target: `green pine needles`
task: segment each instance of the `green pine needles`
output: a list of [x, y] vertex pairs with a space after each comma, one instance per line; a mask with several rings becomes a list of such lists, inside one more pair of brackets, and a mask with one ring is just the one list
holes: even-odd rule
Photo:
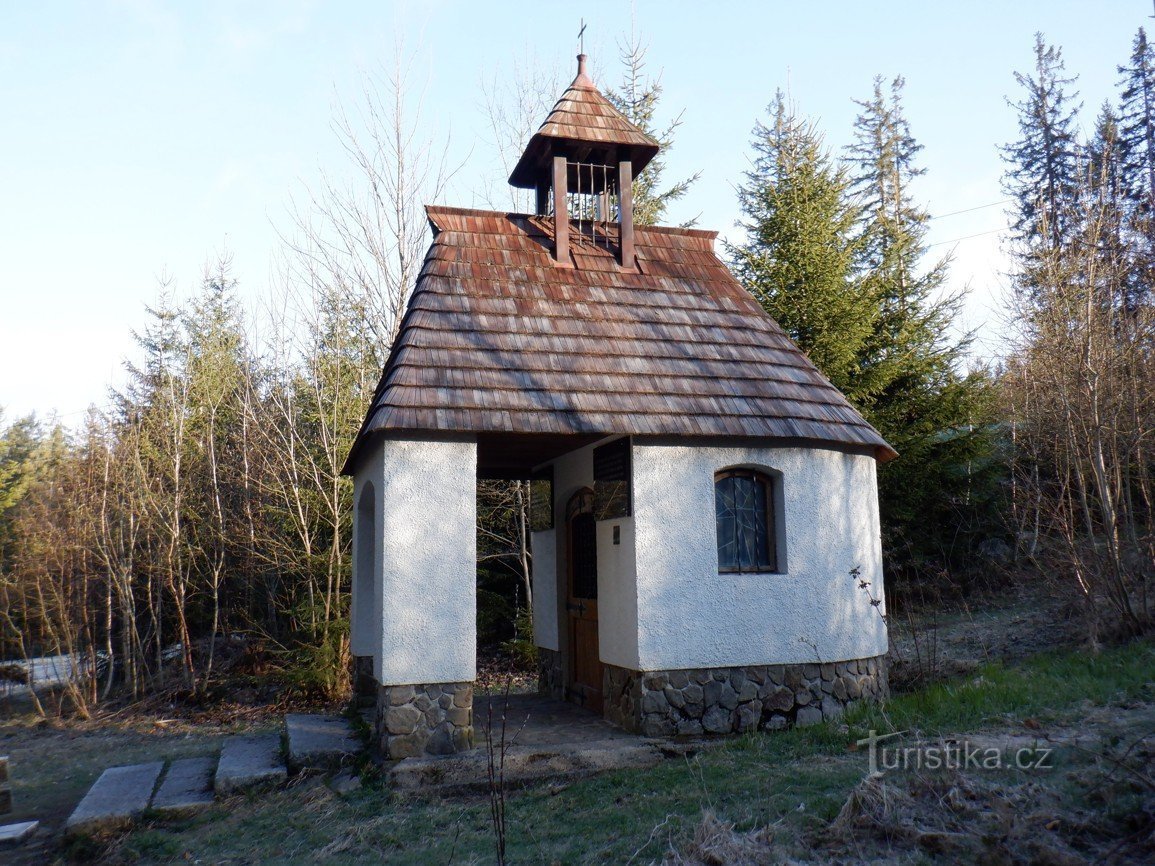
[[897, 78], [887, 87], [876, 77], [871, 97], [860, 102], [853, 140], [841, 160], [826, 147], [821, 132], [778, 91], [768, 110], [769, 121], [756, 124], [753, 134], [754, 163], [739, 191], [746, 241], [728, 247], [734, 270], [746, 287], [830, 379], [899, 452], [900, 457], [879, 471], [885, 553], [890, 574], [934, 572], [962, 558], [985, 531], [997, 464], [992, 458], [990, 401], [987, 376], [962, 372], [962, 360], [970, 337], [951, 337], [962, 298], [945, 290], [950, 257], [927, 261], [926, 224], [930, 214], [912, 198], [911, 181], [923, 173], [914, 160], [921, 147], [912, 136], [902, 105], [903, 79]]

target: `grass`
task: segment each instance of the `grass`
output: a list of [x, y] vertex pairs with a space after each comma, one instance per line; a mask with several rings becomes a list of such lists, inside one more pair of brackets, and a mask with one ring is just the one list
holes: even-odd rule
[[[924, 736], [1017, 728], [1028, 718], [1042, 724], [1075, 722], [1095, 707], [1154, 701], [1155, 645], [1137, 642], [1092, 656], [1080, 651], [1047, 653], [1016, 666], [988, 665], [962, 682], [938, 685], [891, 700], [885, 708], [858, 708], [842, 726], [834, 723], [777, 733], [744, 736], [689, 759], [673, 759], [647, 770], [618, 771], [564, 785], [536, 787], [508, 794], [508, 855], [511, 863], [651, 863], [686, 843], [706, 812], [719, 816], [739, 831], [770, 827], [777, 843], [802, 855], [836, 815], [864, 774], [866, 760], [849, 745], [867, 729], [917, 731]], [[369, 778], [363, 789], [340, 797], [314, 778], [282, 791], [235, 798], [181, 825], [152, 824], [138, 828], [105, 856], [123, 863], [166, 863], [186, 860], [277, 863], [464, 863], [493, 861], [488, 800], [483, 797], [396, 796]], [[1098, 807], [1107, 819], [1122, 819], [1134, 805], [1114, 795]], [[1056, 773], [1056, 797], [1074, 797]]]
[[915, 731], [931, 736], [975, 730], [1006, 719], [1032, 719], [1040, 723], [1054, 722], [1085, 701], [1096, 707], [1119, 701], [1155, 701], [1155, 644], [1138, 641], [1094, 655], [1081, 650], [1047, 651], [1015, 666], [988, 664], [961, 681], [941, 683], [890, 700], [884, 709], [870, 707], [852, 715], [850, 721], [860, 729]]
[[[673, 760], [646, 771], [620, 771], [576, 782], [561, 790], [539, 787], [509, 795], [509, 862], [627, 862], [660, 859], [672, 841], [691, 833], [705, 809], [725, 815], [740, 828], [762, 827], [786, 813], [801, 830], [820, 826], [837, 814], [846, 790], [862, 775], [861, 761], [847, 757], [819, 759], [797, 768], [783, 755], [812, 752], [801, 737], [788, 734], [781, 737], [749, 737], [689, 760]], [[133, 832], [119, 853], [127, 862], [170, 862], [189, 852], [194, 859], [274, 862], [407, 863], [489, 862], [493, 855], [488, 800], [421, 797], [398, 798], [372, 787], [342, 799], [316, 782], [269, 796], [239, 798], [179, 831], [155, 826]]]

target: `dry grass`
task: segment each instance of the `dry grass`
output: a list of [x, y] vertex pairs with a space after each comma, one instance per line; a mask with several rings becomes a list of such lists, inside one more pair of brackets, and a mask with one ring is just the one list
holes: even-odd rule
[[747, 831], [736, 830], [734, 824], [720, 819], [708, 810], [694, 829], [692, 839], [679, 850], [671, 850], [664, 862], [670, 866], [759, 866], [781, 862], [781, 854], [774, 846], [774, 834], [771, 828], [759, 828]]
[[[823, 848], [832, 854], [853, 851], [866, 859], [888, 862], [922, 853], [951, 862], [1000, 863], [1038, 863], [1053, 866], [1073, 866], [1101, 858], [1120, 863], [1148, 863], [1155, 850], [1138, 837], [1124, 846], [1105, 836], [1101, 817], [1083, 811], [1080, 805], [1064, 791], [1063, 780], [1030, 781], [1011, 783], [1004, 777], [990, 778], [981, 774], [945, 771], [936, 774], [916, 773], [893, 778], [867, 777], [855, 787], [829, 829], [829, 840]], [[1085, 777], [1088, 782], [1096, 775], [1092, 771]]]

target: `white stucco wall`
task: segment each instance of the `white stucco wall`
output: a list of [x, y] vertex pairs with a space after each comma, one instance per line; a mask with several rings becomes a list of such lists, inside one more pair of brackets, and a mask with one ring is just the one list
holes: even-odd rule
[[360, 463], [355, 478], [355, 503], [366, 481], [372, 480], [377, 492], [377, 508], [380, 518], [375, 570], [379, 578], [379, 593], [374, 596], [382, 615], [374, 648], [374, 676], [384, 685], [465, 682], [475, 680], [476, 614], [476, 444], [471, 441], [429, 441], [385, 439]]
[[539, 647], [555, 651], [560, 649], [558, 622], [558, 568], [556, 546], [556, 531], [553, 529], [531, 533], [531, 543], [533, 578], [533, 622], [534, 642]]
[[[849, 571], [857, 566], [877, 597], [882, 597], [881, 549], [875, 460], [871, 457], [818, 449], [660, 445], [635, 442], [633, 449], [634, 518], [636, 529], [638, 664], [626, 666], [649, 670], [842, 660], [880, 655], [888, 649], [885, 623]], [[714, 507], [714, 473], [737, 465], [781, 474], [787, 572], [772, 574], [735, 574], [718, 572]]]
[[[561, 631], [567, 627], [564, 611], [568, 563], [566, 508], [572, 496], [584, 487], [593, 487], [593, 449], [599, 442], [560, 457], [552, 463], [554, 474], [554, 530], [532, 534], [534, 562], [534, 613], [535, 643], [543, 648], [558, 650], [561, 645]], [[597, 528], [598, 580], [599, 652], [602, 661], [628, 668], [636, 668], [638, 657], [638, 630], [636, 580], [634, 569], [634, 524], [632, 516], [599, 522]], [[613, 545], [612, 540], [613, 526], [620, 526], [620, 545]]]
[[[599, 597], [598, 602], [600, 656], [603, 662], [630, 669], [640, 669], [639, 652], [640, 637], [639, 632], [638, 589], [635, 561], [635, 526], [633, 516], [597, 522], [597, 532]], [[614, 526], [620, 526], [620, 545], [612, 545], [612, 531]]]

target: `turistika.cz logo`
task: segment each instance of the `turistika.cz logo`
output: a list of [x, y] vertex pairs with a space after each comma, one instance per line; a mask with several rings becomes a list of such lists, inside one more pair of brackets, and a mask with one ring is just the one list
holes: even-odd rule
[[885, 741], [901, 736], [901, 732], [880, 734], [871, 729], [868, 737], [857, 741], [855, 746], [867, 749], [870, 775], [881, 775], [887, 771], [906, 770], [972, 770], [979, 771], [1002, 770], [1045, 771], [1053, 769], [1053, 749], [1036, 745], [1017, 748], [1003, 748], [975, 744], [965, 740], [929, 744], [921, 743], [909, 746], [885, 745]]

